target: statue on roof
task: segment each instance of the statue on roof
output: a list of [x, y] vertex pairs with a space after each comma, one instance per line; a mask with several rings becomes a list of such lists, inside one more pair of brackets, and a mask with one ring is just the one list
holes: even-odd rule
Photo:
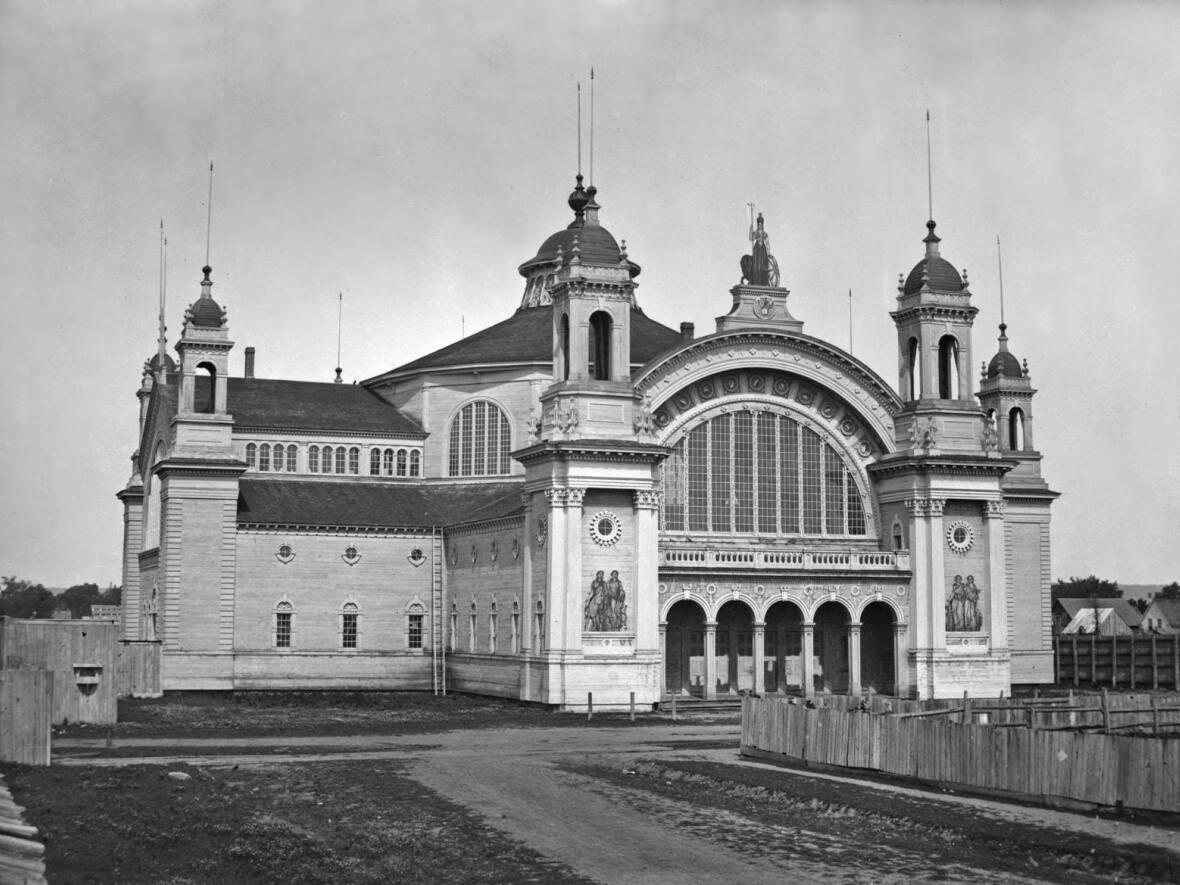
[[769, 237], [765, 230], [763, 216], [759, 213], [755, 222], [753, 215], [753, 204], [750, 203], [751, 219], [749, 237], [752, 244], [752, 254], [743, 256], [741, 260], [742, 277], [743, 283], [750, 285], [779, 287], [779, 268], [776, 260], [769, 250]]

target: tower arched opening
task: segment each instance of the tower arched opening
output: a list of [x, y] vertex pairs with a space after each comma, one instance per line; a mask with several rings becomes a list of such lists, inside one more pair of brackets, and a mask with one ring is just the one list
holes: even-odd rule
[[196, 367], [193, 410], [198, 413], [213, 414], [216, 410], [217, 369], [211, 362], [201, 362]]
[[680, 600], [673, 605], [667, 614], [665, 640], [665, 684], [667, 692], [703, 697], [705, 693], [705, 613], [698, 603], [690, 600]]
[[922, 395], [921, 382], [920, 345], [917, 337], [912, 337], [909, 342], [907, 358], [907, 381], [906, 386], [907, 400], [912, 401], [920, 399]]
[[604, 311], [596, 311], [590, 316], [589, 325], [589, 353], [590, 357], [589, 376], [596, 380], [609, 380], [611, 376], [611, 339], [613, 322], [610, 314]]
[[945, 335], [940, 339], [939, 346], [938, 378], [940, 399], [951, 400], [959, 398], [959, 346], [957, 341], [952, 335]]
[[1025, 444], [1024, 417], [1023, 411], [1018, 407], [1013, 407], [1009, 413], [1009, 449], [1012, 451], [1023, 451]]
[[771, 606], [765, 617], [764, 644], [764, 691], [782, 693], [803, 691], [803, 660], [802, 635], [803, 613], [794, 603], [780, 601]]

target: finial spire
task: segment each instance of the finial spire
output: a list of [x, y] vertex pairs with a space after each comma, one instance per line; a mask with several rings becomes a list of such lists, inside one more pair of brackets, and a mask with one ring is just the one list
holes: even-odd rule
[[852, 289], [850, 288], [848, 292], [849, 302], [849, 354], [853, 354], [853, 300]]
[[205, 263], [207, 267], [210, 262], [211, 224], [211, 219], [213, 188], [213, 181], [214, 165], [211, 160], [209, 170], [209, 181], [207, 207], [207, 227], [206, 250], [206, 258]]
[[1000, 326], [1002, 334], [1006, 328], [1004, 316], [1003, 272], [1002, 271], [1002, 256], [1000, 238], [997, 234], [996, 238], [997, 248], [997, 255], [999, 275], [1000, 311]]
[[931, 139], [930, 113], [927, 108], [926, 113], [927, 156], [928, 164], [928, 219], [933, 223], [932, 194], [932, 162]]
[[334, 383], [342, 383], [341, 353], [342, 325], [342, 291], [338, 293], [338, 331], [337, 364], [335, 371], [336, 377]]
[[581, 127], [582, 121], [581, 98], [581, 85], [579, 80], [577, 83], [577, 175], [580, 183], [582, 176], [582, 144]]
[[594, 82], [595, 78], [593, 65], [591, 66], [590, 73], [590, 115], [589, 160], [589, 185], [592, 189], [594, 185]]
[[160, 223], [160, 275], [159, 298], [158, 337], [158, 369], [162, 374], [167, 361], [166, 344], [165, 306], [166, 298], [166, 260], [167, 240], [164, 229], [164, 223], [161, 218]]

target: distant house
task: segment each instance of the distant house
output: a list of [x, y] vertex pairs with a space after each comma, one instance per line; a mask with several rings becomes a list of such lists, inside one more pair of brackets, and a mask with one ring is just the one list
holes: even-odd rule
[[1129, 601], [1116, 598], [1063, 598], [1054, 603], [1054, 624], [1059, 634], [1076, 634], [1123, 635], [1139, 632], [1143, 618]]
[[1163, 634], [1175, 634], [1180, 633], [1180, 600], [1174, 599], [1163, 599], [1156, 597], [1144, 612], [1142, 627], [1144, 631]]
[[121, 605], [99, 604], [91, 604], [91, 610], [90, 619], [100, 621], [119, 622], [121, 615]]

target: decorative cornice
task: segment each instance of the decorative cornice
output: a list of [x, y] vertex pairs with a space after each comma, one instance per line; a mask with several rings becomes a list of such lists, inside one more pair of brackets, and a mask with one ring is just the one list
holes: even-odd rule
[[523, 524], [524, 514], [515, 515], [456, 524], [445, 527], [445, 535], [449, 538], [453, 537], [457, 538], [473, 534], [479, 534], [491, 531], [517, 529]]
[[[386, 440], [385, 444], [393, 446], [402, 445], [421, 445], [428, 437], [429, 433], [413, 434], [403, 434], [392, 436], [375, 431], [355, 431], [344, 428], [335, 428], [330, 430], [301, 428], [296, 426], [272, 427], [257, 425], [234, 424], [233, 431], [235, 438], [246, 435], [272, 435], [277, 437], [324, 438], [331, 440], [353, 437]], [[402, 443], [403, 439], [411, 442]]]
[[924, 455], [922, 456], [894, 456], [869, 465], [867, 469], [870, 475], [875, 478], [908, 475], [989, 475], [1002, 476], [1015, 467], [1017, 462], [1008, 459], [983, 456], [978, 457], [946, 455]]
[[661, 461], [670, 455], [670, 448], [651, 444], [623, 442], [612, 440], [596, 440], [585, 439], [574, 441], [565, 440], [561, 441], [547, 440], [511, 453], [513, 458], [523, 464], [538, 463], [549, 460], [566, 461], [572, 460], [632, 463], [636, 460]]
[[239, 477], [248, 470], [245, 462], [233, 458], [227, 459], [210, 459], [171, 457], [155, 466], [154, 473], [162, 476], [192, 476]]
[[337, 525], [311, 525], [295, 523], [262, 523], [239, 521], [237, 525], [238, 530], [244, 532], [270, 534], [275, 533], [322, 534], [351, 536], [378, 535], [412, 535], [429, 539], [431, 532], [439, 526], [359, 526]]

